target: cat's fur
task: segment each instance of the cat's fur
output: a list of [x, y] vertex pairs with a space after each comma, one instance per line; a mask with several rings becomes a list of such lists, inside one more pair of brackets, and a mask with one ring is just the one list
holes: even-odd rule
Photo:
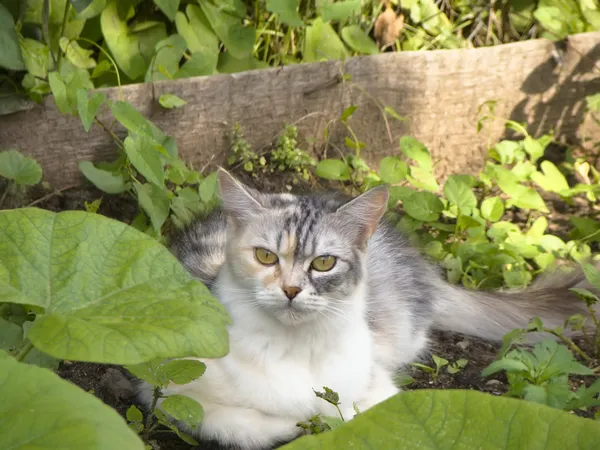
[[[345, 420], [354, 416], [353, 402], [361, 412], [399, 392], [391, 380], [394, 371], [419, 357], [426, 346], [428, 333], [432, 327], [466, 333], [488, 339], [499, 339], [512, 328], [525, 326], [536, 314], [550, 327], [561, 324], [568, 315], [584, 311], [583, 303], [567, 290], [581, 281], [581, 275], [569, 276], [554, 283], [516, 292], [487, 293], [470, 291], [444, 283], [439, 271], [427, 263], [397, 230], [381, 219], [388, 202], [387, 188], [377, 187], [351, 201], [339, 195], [303, 196], [260, 193], [243, 185], [221, 170], [219, 174], [222, 208], [204, 221], [194, 223], [173, 239], [172, 250], [190, 272], [205, 283], [228, 310], [234, 323], [230, 328], [230, 353], [222, 359], [206, 360], [206, 374], [187, 385], [170, 385], [165, 394], [181, 393], [199, 401], [205, 409], [204, 423], [191, 432], [196, 436], [247, 449], [266, 448], [299, 436], [297, 423], [315, 414], [337, 415], [333, 407], [313, 394], [326, 386], [339, 393]], [[330, 272], [317, 272], [308, 268], [312, 259], [320, 255], [335, 255], [339, 260]], [[263, 266], [254, 257], [254, 247], [264, 247], [279, 255], [280, 264]], [[281, 288], [295, 285], [303, 290], [290, 302]], [[142, 389], [142, 397], [148, 404], [151, 390]]]

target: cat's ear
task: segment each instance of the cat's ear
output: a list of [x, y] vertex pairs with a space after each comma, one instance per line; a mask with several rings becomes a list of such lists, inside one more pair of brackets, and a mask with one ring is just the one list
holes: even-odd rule
[[387, 209], [389, 194], [386, 186], [378, 186], [369, 190], [342, 206], [336, 211], [336, 215], [340, 216], [347, 220], [351, 227], [359, 227], [359, 239], [366, 241], [375, 231], [379, 221]]
[[218, 172], [218, 180], [220, 196], [223, 209], [228, 216], [234, 220], [238, 224], [261, 211], [263, 207], [259, 201], [260, 195], [257, 191], [246, 186], [237, 180], [224, 169], [220, 168]]

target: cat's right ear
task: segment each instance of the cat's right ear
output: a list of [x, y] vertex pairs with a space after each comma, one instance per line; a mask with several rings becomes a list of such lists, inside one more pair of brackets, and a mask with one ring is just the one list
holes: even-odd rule
[[218, 172], [218, 182], [223, 211], [233, 220], [235, 224], [240, 224], [252, 216], [260, 212], [263, 208], [259, 200], [260, 194], [256, 191], [241, 183], [225, 170], [220, 168]]

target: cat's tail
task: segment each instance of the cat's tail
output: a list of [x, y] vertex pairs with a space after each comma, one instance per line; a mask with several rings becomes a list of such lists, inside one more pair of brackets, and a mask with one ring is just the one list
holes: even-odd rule
[[504, 335], [515, 328], [524, 328], [534, 317], [539, 317], [547, 329], [563, 325], [566, 319], [577, 313], [589, 317], [589, 311], [584, 301], [569, 289], [574, 288], [583, 288], [593, 291], [593, 287], [587, 281], [581, 269], [568, 273], [554, 273], [543, 276], [529, 287], [524, 289], [490, 292], [470, 290], [446, 284], [439, 286], [439, 295], [435, 303], [436, 314], [433, 328], [467, 334], [490, 340], [501, 340]]

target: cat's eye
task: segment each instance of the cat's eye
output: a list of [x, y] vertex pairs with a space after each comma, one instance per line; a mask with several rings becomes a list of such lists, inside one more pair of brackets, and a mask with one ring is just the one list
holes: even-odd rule
[[266, 265], [273, 265], [278, 262], [278, 256], [274, 253], [266, 249], [262, 248], [255, 248], [255, 257], [261, 264]]
[[322, 272], [330, 271], [335, 265], [337, 260], [336, 257], [329, 255], [323, 255], [319, 256], [312, 261], [311, 266], [314, 270]]

